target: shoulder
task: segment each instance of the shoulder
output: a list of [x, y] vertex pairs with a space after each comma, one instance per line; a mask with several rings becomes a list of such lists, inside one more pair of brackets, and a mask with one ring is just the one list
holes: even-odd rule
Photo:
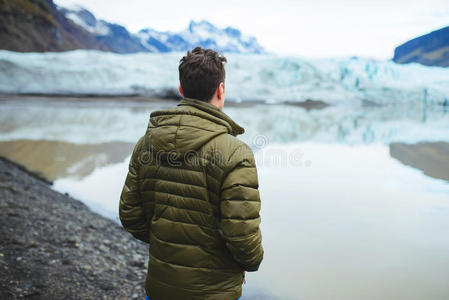
[[250, 164], [254, 164], [254, 155], [252, 150], [246, 143], [235, 137], [229, 134], [222, 134], [214, 138], [211, 142], [207, 150], [212, 150], [220, 157], [221, 165], [224, 169], [231, 168], [240, 162], [245, 161]]
[[137, 164], [140, 160], [143, 152], [148, 148], [146, 134], [139, 138], [139, 139], [135, 145], [131, 156], [131, 163]]
[[145, 148], [147, 134], [146, 134], [139, 138], [139, 139], [136, 144], [134, 148], [134, 152], [138, 152], [142, 151], [143, 148]]
[[212, 142], [210, 146], [227, 154], [230, 155], [237, 150], [241, 148], [245, 148], [250, 150], [250, 147], [244, 142], [232, 135], [227, 133], [223, 133], [215, 137], [211, 142]]

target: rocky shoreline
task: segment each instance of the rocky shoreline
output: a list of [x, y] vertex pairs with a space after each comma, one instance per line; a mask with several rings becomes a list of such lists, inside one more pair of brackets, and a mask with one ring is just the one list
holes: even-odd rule
[[0, 160], [0, 299], [143, 299], [148, 249], [147, 245], [135, 239], [118, 224], [89, 210], [87, 206], [75, 199], [52, 190], [49, 183], [28, 172], [23, 168], [5, 159]]

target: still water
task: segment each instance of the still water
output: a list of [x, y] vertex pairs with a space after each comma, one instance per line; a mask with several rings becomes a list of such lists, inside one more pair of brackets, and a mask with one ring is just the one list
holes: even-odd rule
[[[331, 106], [315, 111], [291, 105], [259, 105], [228, 106], [225, 111], [248, 130], [242, 139], [254, 148], [257, 161], [262, 205], [262, 229], [265, 258], [258, 272], [248, 274], [243, 299], [449, 299], [449, 293], [449, 120], [449, 113], [442, 107], [345, 107]], [[0, 103], [0, 155], [6, 156], [44, 174], [54, 181], [54, 188], [80, 199], [99, 213], [116, 220], [119, 195], [123, 184], [132, 147], [145, 130], [151, 111], [176, 105], [171, 102], [149, 102], [64, 99], [2, 99]]]

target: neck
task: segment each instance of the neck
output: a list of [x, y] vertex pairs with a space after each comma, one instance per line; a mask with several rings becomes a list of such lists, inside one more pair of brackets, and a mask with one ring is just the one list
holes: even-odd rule
[[216, 98], [215, 97], [211, 99], [208, 103], [216, 107], [220, 110], [222, 110], [222, 106], [223, 108], [221, 101], [220, 101]]

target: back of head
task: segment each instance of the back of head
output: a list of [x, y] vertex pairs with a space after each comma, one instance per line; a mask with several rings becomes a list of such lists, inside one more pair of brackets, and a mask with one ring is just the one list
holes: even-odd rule
[[207, 102], [211, 100], [219, 84], [225, 81], [225, 71], [223, 63], [228, 62], [224, 56], [220, 56], [217, 52], [211, 49], [205, 49], [200, 47], [196, 47], [180, 60], [179, 71], [179, 78], [184, 97], [200, 100]]

